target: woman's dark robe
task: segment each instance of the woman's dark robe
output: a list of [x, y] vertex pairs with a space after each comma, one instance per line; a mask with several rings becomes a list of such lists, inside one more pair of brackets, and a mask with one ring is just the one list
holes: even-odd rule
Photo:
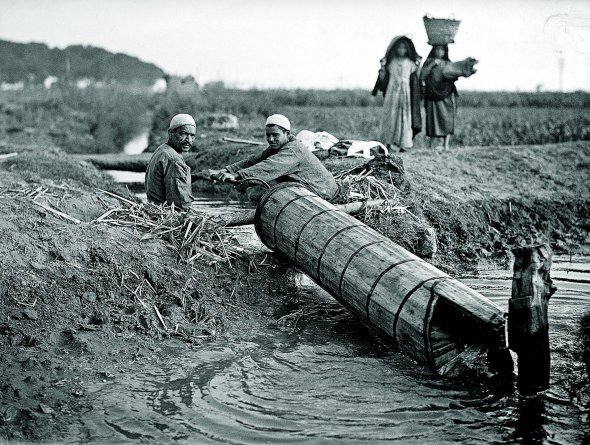
[[456, 90], [454, 83], [445, 81], [442, 76], [443, 65], [450, 62], [445, 61], [440, 65], [435, 66], [430, 73], [425, 79], [425, 98], [426, 124], [426, 135], [429, 137], [441, 137], [454, 134], [454, 130], [456, 113]]

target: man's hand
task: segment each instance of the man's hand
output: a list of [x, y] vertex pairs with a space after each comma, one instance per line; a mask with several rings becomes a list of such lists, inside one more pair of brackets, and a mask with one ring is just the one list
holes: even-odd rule
[[222, 175], [228, 173], [228, 172], [225, 168], [223, 169], [217, 170], [211, 169], [207, 170], [209, 176], [212, 181], [216, 182], [222, 182]]
[[239, 182], [238, 176], [236, 174], [227, 172], [228, 173], [223, 172], [225, 173], [221, 173], [220, 180], [222, 182], [235, 183]]
[[235, 183], [239, 181], [237, 175], [229, 172], [225, 168], [218, 170], [209, 170], [209, 175], [211, 179], [215, 182], [228, 182]]
[[206, 169], [196, 172], [191, 174], [191, 181], [203, 180], [210, 181], [214, 181], [211, 177], [210, 170]]

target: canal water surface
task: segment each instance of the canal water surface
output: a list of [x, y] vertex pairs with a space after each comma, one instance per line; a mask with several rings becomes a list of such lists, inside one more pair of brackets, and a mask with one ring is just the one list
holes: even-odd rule
[[[537, 397], [523, 398], [513, 391], [485, 382], [437, 377], [398, 351], [382, 345], [374, 335], [359, 323], [326, 294], [303, 279], [296, 297], [308, 302], [310, 309], [295, 327], [281, 328], [273, 324], [263, 325], [232, 340], [216, 340], [192, 349], [180, 346], [162, 350], [161, 355], [167, 359], [157, 364], [149, 363], [136, 375], [122, 374], [92, 389], [96, 408], [89, 412], [83, 428], [85, 442], [116, 440], [120, 442], [226, 444], [318, 444], [401, 443], [405, 444], [444, 443], [583, 443], [589, 432], [587, 401], [577, 399], [576, 378], [582, 375], [582, 366], [571, 354], [576, 345], [576, 322], [588, 306], [590, 285], [569, 279], [590, 279], [590, 264], [587, 258], [573, 258], [571, 263], [557, 257], [553, 275], [559, 289], [550, 302], [552, 365], [551, 388]], [[506, 309], [510, 283], [510, 271], [493, 270], [480, 277], [463, 280]], [[311, 310], [322, 304], [322, 311]]]

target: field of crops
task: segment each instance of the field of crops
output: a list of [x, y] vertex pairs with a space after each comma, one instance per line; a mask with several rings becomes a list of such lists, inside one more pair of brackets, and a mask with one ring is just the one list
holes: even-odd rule
[[[0, 139], [8, 133], [21, 133], [26, 137], [29, 129], [43, 132], [46, 140], [70, 152], [85, 153], [118, 152], [128, 140], [151, 127], [153, 134], [163, 138], [170, 117], [179, 112], [188, 112], [198, 118], [208, 113], [222, 112], [235, 114], [240, 120], [241, 128], [235, 132], [238, 137], [263, 138], [262, 125], [266, 116], [273, 113], [283, 113], [290, 117], [296, 129], [324, 130], [341, 139], [378, 140], [382, 98], [370, 96], [369, 91], [355, 90], [316, 91], [312, 90], [228, 90], [221, 88], [205, 89], [195, 96], [143, 93], [113, 87], [98, 89], [59, 89], [16, 92], [0, 92]], [[552, 93], [464, 92], [459, 98], [455, 134], [450, 144], [456, 146], [525, 145], [590, 140], [590, 94], [585, 92], [563, 93]], [[425, 147], [429, 143], [423, 132], [415, 138], [415, 147]], [[215, 138], [213, 130], [202, 128], [200, 130]]]
[[[452, 140], [453, 145], [461, 146], [516, 145], [539, 144], [585, 140], [590, 140], [590, 109], [521, 107], [459, 107], [457, 116], [455, 134]], [[296, 129], [323, 130], [333, 134], [340, 139], [378, 139], [381, 114], [381, 107], [286, 107], [280, 110], [291, 117]], [[422, 147], [429, 145], [424, 131], [415, 137], [415, 146]]]

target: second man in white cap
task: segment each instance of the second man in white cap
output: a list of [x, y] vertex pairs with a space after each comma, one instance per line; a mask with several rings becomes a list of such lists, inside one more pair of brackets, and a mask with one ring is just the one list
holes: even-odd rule
[[275, 114], [268, 117], [266, 121], [266, 139], [269, 146], [260, 153], [227, 166], [220, 170], [210, 170], [211, 178], [222, 181], [236, 181], [252, 179], [262, 180], [267, 183], [278, 182], [296, 182], [304, 185], [319, 196], [327, 200], [333, 199], [338, 194], [338, 187], [332, 175], [327, 170], [318, 158], [291, 134], [291, 124], [288, 118], [280, 114]]

